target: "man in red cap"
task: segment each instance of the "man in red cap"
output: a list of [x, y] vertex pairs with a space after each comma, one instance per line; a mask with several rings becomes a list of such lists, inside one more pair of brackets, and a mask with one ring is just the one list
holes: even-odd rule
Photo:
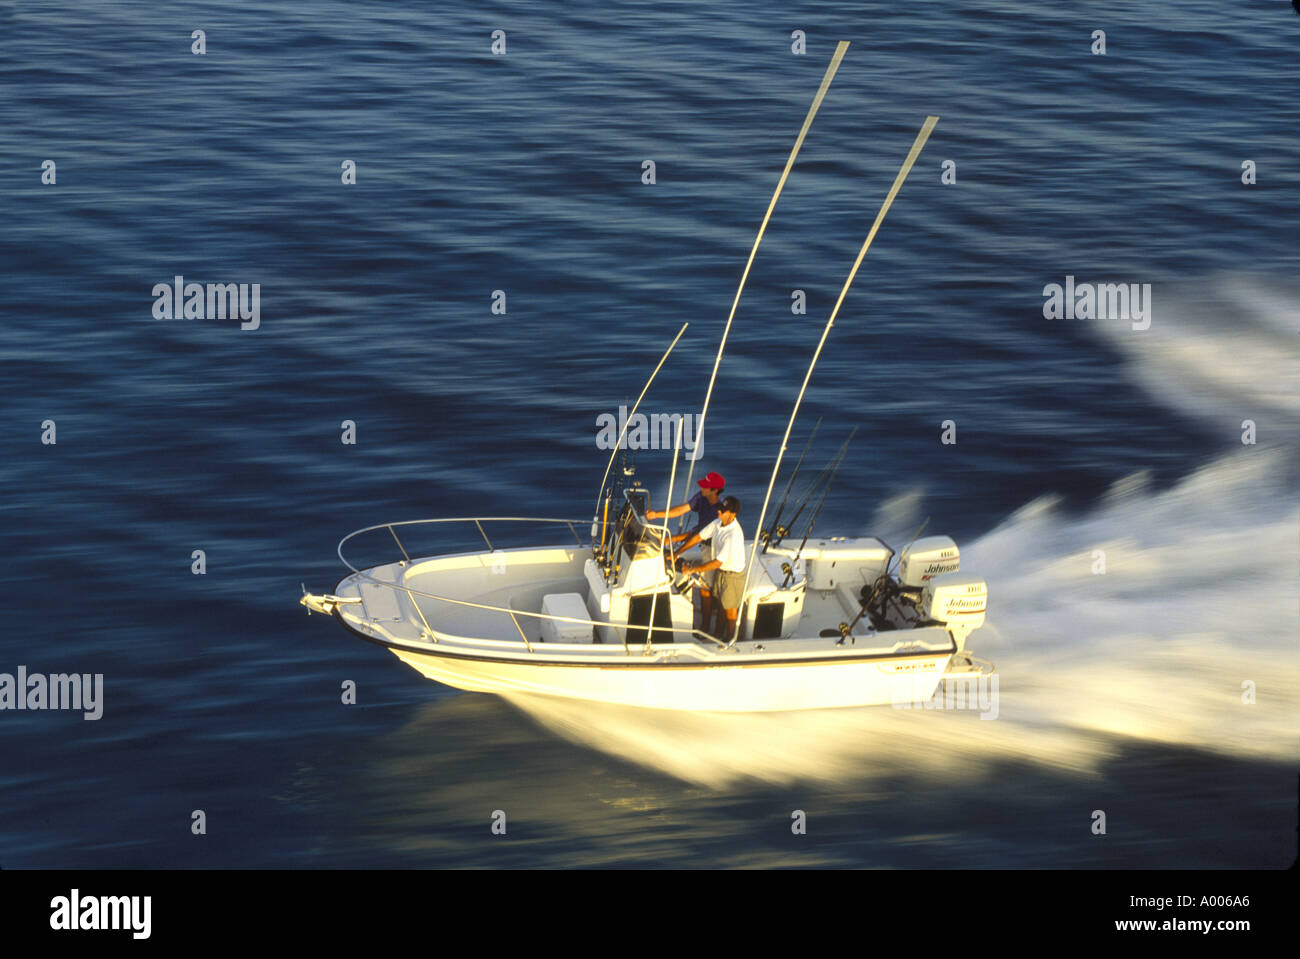
[[[725, 491], [725, 479], [719, 473], [709, 472], [705, 477], [697, 481], [700, 491], [692, 496], [689, 501], [671, 507], [666, 511], [648, 510], [645, 515], [647, 520], [679, 517], [688, 512], [698, 513], [698, 519], [693, 530], [672, 537], [672, 543], [685, 541], [718, 519], [718, 504]], [[701, 603], [702, 629], [707, 632], [711, 626], [713, 587], [716, 570], [711, 570], [704, 574], [699, 588]], [[702, 562], [707, 563], [713, 558], [710, 544], [705, 543], [702, 547]]]

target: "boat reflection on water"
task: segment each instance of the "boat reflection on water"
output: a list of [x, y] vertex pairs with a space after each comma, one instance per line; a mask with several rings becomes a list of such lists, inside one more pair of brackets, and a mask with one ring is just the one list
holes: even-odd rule
[[[884, 707], [748, 716], [643, 710], [546, 697], [491, 697], [455, 693], [414, 711], [405, 726], [368, 740], [363, 750], [324, 757], [312, 772], [313, 821], [336, 820], [317, 837], [306, 862], [342, 867], [531, 868], [669, 867], [692, 868], [886, 867], [891, 868], [1023, 868], [1284, 867], [1294, 855], [1294, 842], [1278, 842], [1285, 814], [1267, 799], [1295, 778], [1286, 764], [1209, 756], [1203, 752], [1082, 731], [1036, 734], [1023, 722], [982, 722], [974, 711], [899, 711]], [[1099, 842], [1089, 831], [1089, 810], [1114, 809], [1123, 842]], [[792, 830], [796, 810], [806, 814], [806, 833]], [[1159, 796], [1160, 802], [1134, 802], [1133, 796]], [[503, 813], [505, 834], [492, 832]], [[1183, 825], [1171, 834], [1171, 815]]]
[[[943, 709], [944, 705], [957, 705], [956, 696], [945, 699], [942, 694], [931, 704], [762, 714], [694, 713], [605, 705], [550, 697], [513, 695], [505, 698], [540, 724], [571, 741], [707, 789], [725, 791], [758, 783], [781, 786], [804, 782], [826, 784], [869, 784], [873, 778], [917, 771], [939, 779], [970, 774], [983, 756], [1014, 755], [1025, 748], [1023, 738], [998, 736], [995, 723], [970, 723], [979, 717], [978, 698], [973, 697], [957, 710]], [[1071, 766], [1098, 752], [1072, 744]], [[989, 677], [995, 693], [997, 676]]]
[[[349, 827], [332, 831], [331, 848], [322, 851], [335, 866], [536, 868], [611, 867], [773, 867], [852, 864], [844, 858], [792, 835], [788, 825], [791, 800], [759, 789], [745, 795], [704, 787], [622, 761], [626, 757], [596, 752], [551, 733], [556, 716], [543, 717], [546, 702], [514, 703], [548, 728], [533, 724], [502, 698], [455, 693], [417, 710], [405, 726], [370, 741], [363, 752], [330, 758], [331, 772], [315, 787], [330, 794], [329, 806]], [[569, 713], [568, 720], [580, 725], [602, 721], [635, 740], [634, 728], [648, 741], [655, 729], [653, 718], [617, 717], [626, 710], [589, 704], [589, 714]], [[693, 745], [705, 736], [703, 723], [694, 732]], [[492, 830], [504, 813], [504, 836]], [[857, 799], [869, 802], [878, 797], [858, 793]]]

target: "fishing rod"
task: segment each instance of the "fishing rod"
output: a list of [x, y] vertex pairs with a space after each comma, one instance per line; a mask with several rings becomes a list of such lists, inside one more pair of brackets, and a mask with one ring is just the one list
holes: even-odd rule
[[607, 533], [609, 512], [612, 496], [612, 490], [605, 490], [603, 498], [603, 515], [601, 523], [600, 538], [600, 545], [596, 557], [597, 561], [603, 566], [607, 548]]
[[[810, 363], [781, 443], [755, 530], [761, 529], [776, 479], [802, 400], [839, 310], [862, 262], [897, 194], [939, 119], [937, 116], [928, 116], [916, 138], [860, 250], [829, 317]], [[747, 593], [757, 554], [758, 537], [755, 536], [747, 566], [743, 595]]]
[[634, 452], [623, 449], [619, 458], [619, 468], [613, 486], [613, 500], [617, 510], [616, 518], [611, 531], [610, 554], [606, 555], [605, 576], [607, 584], [611, 575], [616, 579], [621, 571], [621, 559], [620, 544], [626, 530], [633, 508], [631, 496], [640, 490], [640, 482], [635, 477], [636, 470]]
[[855, 426], [841, 448], [837, 456], [834, 467], [828, 478], [820, 501], [811, 519], [802, 541], [797, 551], [787, 565], [786, 578], [781, 588], [786, 588], [793, 577], [793, 567], [800, 557], [807, 543], [821, 510], [825, 503], [834, 480], [844, 460], [848, 447], [859, 428]]
[[[776, 525], [764, 546], [765, 554], [769, 545], [780, 546], [783, 542], [784, 538], [795, 525], [807, 504], [827, 480], [844, 449], [844, 445], [823, 468], [818, 476], [804, 493], [793, 517], [788, 526]], [[781, 563], [781, 570], [785, 577], [782, 588], [794, 577], [793, 560]]]
[[897, 560], [901, 566], [901, 559], [902, 555], [910, 550], [926, 527], [930, 521], [930, 517], [927, 517], [908, 544], [898, 555]]
[[[806, 136], [818, 111], [822, 101], [849, 46], [849, 41], [839, 41], [781, 175], [757, 234], [735, 295], [716, 356], [696, 430], [696, 448], [701, 449], [704, 425], [721, 360], [744, 287], [771, 216]], [[683, 499], [689, 493], [695, 461], [693, 459], [685, 481]]]
[[[628, 450], [615, 446], [615, 452], [619, 460], [619, 466], [614, 478], [604, 489], [604, 522], [601, 529], [601, 548], [596, 557], [607, 585], [611, 576], [617, 573], [617, 543], [621, 530], [622, 509], [618, 504], [622, 502], [625, 477], [632, 472], [627, 466]], [[615, 511], [615, 518], [611, 527], [608, 522], [608, 516], [611, 505]], [[628, 403], [625, 397], [624, 409]], [[595, 518], [593, 518], [593, 532], [595, 525]]]
[[[604, 503], [600, 553], [596, 557], [607, 585], [614, 566], [619, 526], [619, 506], [622, 482], [623, 470], [621, 465], [615, 475], [604, 490]], [[613, 520], [608, 519], [611, 508], [614, 512]], [[626, 452], [622, 451], [622, 459], [626, 459]]]
[[779, 534], [781, 513], [783, 513], [791, 491], [800, 471], [803, 461], [807, 454], [821, 422], [820, 416], [810, 435], [803, 451], [790, 478], [770, 531], [763, 535], [764, 539], [763, 551], [765, 554], [773, 536]]
[[837, 452], [822, 470], [818, 477], [804, 495], [788, 525], [775, 531], [775, 545], [780, 545], [786, 535], [796, 524], [803, 511], [812, 499], [832, 475], [832, 471], [838, 468], [837, 464], [841, 462], [850, 440], [846, 440]]

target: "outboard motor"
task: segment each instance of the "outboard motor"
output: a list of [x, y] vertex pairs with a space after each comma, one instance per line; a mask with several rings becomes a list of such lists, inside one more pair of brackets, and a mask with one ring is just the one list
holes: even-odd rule
[[983, 579], [968, 574], [949, 573], [933, 576], [923, 589], [919, 606], [922, 616], [929, 620], [943, 622], [955, 639], [959, 651], [963, 648], [965, 638], [975, 629], [983, 625], [987, 607], [987, 585]]
[[957, 572], [959, 568], [959, 550], [954, 541], [947, 536], [936, 536], [917, 540], [903, 551], [900, 559], [899, 582], [903, 587], [915, 589], [922, 587], [937, 575]]

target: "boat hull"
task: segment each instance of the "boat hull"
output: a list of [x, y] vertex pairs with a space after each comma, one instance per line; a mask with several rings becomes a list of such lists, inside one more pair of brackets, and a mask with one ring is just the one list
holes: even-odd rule
[[921, 702], [930, 700], [952, 656], [948, 653], [828, 663], [709, 665], [658, 663], [639, 665], [539, 665], [439, 655], [405, 649], [390, 649], [397, 657], [428, 678], [459, 689], [503, 694], [529, 693], [656, 709], [729, 712], [771, 712]]

